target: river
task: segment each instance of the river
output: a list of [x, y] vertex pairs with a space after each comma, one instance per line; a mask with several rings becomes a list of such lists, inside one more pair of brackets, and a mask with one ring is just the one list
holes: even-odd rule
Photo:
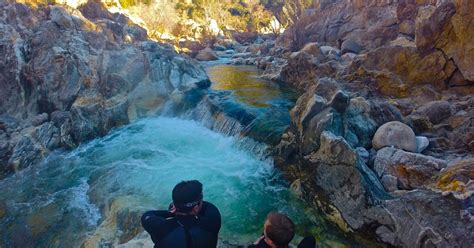
[[[166, 208], [171, 200], [171, 191], [174, 185], [182, 180], [199, 179], [204, 185], [204, 199], [214, 203], [220, 209], [223, 221], [220, 237], [221, 242], [228, 244], [248, 244], [259, 236], [264, 218], [269, 211], [276, 210], [288, 214], [297, 224], [298, 238], [309, 233], [315, 234], [320, 242], [331, 245], [346, 243], [346, 239], [320, 216], [306, 207], [297, 197], [288, 190], [288, 185], [274, 168], [265, 144], [241, 135], [227, 135], [208, 128], [202, 120], [198, 121], [187, 118], [157, 116], [139, 120], [83, 145], [70, 152], [59, 151], [52, 153], [41, 165], [29, 168], [0, 182], [1, 193], [0, 198], [0, 235], [2, 247], [79, 247], [83, 244], [98, 244], [105, 248], [128, 240], [139, 231], [139, 217], [145, 210]], [[288, 110], [292, 104], [291, 92], [282, 91], [276, 83], [258, 79], [256, 70], [248, 67], [218, 66], [207, 68], [212, 81], [211, 94], [224, 93], [236, 106], [252, 116], [251, 126], [264, 131], [273, 126], [270, 135], [279, 136], [289, 123]]]

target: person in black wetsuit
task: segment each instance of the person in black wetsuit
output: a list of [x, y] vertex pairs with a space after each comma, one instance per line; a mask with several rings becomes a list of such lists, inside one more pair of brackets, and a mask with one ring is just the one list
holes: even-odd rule
[[195, 179], [190, 181], [182, 181], [175, 186], [172, 192], [173, 203], [170, 204], [169, 210], [147, 211], [141, 218], [142, 225], [146, 231], [150, 234], [151, 238], [155, 245], [154, 248], [213, 248], [217, 246], [218, 233], [221, 227], [221, 216], [219, 210], [211, 203], [203, 201], [202, 184]]
[[[272, 212], [268, 214], [264, 224], [264, 231], [262, 236], [253, 244], [247, 247], [252, 248], [287, 248], [289, 244], [293, 238], [295, 233], [295, 226], [293, 222], [287, 216], [276, 212]], [[314, 237], [310, 236], [311, 237], [306, 237], [299, 243], [298, 248], [315, 248], [316, 244]]]

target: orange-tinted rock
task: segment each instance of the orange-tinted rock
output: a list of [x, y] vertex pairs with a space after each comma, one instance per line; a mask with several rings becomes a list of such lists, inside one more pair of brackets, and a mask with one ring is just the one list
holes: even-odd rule
[[368, 70], [379, 72], [378, 82], [380, 86], [382, 93], [395, 96], [406, 96], [408, 89], [416, 85], [430, 84], [435, 86], [438, 90], [446, 87], [444, 82], [448, 77], [443, 70], [446, 64], [446, 60], [441, 52], [435, 51], [424, 56], [418, 53], [416, 48], [410, 47], [390, 46], [392, 47], [382, 47], [368, 53], [366, 59], [362, 62], [364, 67]]
[[449, 25], [444, 29], [442, 34], [436, 42], [436, 47], [441, 49], [446, 54], [448, 58], [452, 58], [465, 79], [470, 81], [474, 81], [474, 44], [473, 40], [474, 34], [474, 10], [474, 1], [465, 0], [461, 1], [454, 1], [456, 8], [456, 14], [451, 17]]
[[210, 48], [208, 47], [200, 51], [199, 52], [196, 56], [196, 59], [202, 61], [206, 61], [217, 60], [218, 58], [217, 54]]
[[455, 163], [451, 165], [438, 176], [433, 186], [436, 189], [441, 191], [444, 195], [449, 194], [453, 194], [456, 198], [461, 199], [466, 199], [472, 196], [474, 192], [474, 159], [470, 158], [472, 159], [463, 160]]
[[446, 162], [442, 160], [432, 157], [420, 154], [407, 152], [398, 149], [390, 148], [384, 148], [378, 151], [374, 163], [374, 168], [380, 178], [382, 178], [387, 175], [397, 178], [398, 183], [397, 184], [398, 189], [406, 189], [408, 190], [421, 187], [431, 178], [437, 174], [437, 172], [446, 167]]

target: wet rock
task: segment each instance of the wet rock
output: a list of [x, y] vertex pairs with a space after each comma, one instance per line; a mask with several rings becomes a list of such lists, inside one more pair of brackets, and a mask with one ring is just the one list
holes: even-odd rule
[[394, 122], [389, 122], [379, 127], [374, 136], [372, 143], [373, 147], [378, 150], [384, 147], [393, 147], [401, 149], [412, 152], [416, 152], [417, 145], [415, 135], [412, 129], [407, 125], [397, 121], [392, 121]]
[[125, 243], [117, 245], [116, 247], [119, 248], [141, 248], [152, 247], [155, 245], [154, 244], [150, 236], [147, 232], [144, 231], [139, 234], [131, 240]]
[[416, 151], [417, 153], [421, 153], [424, 150], [429, 146], [429, 141], [427, 137], [421, 136], [416, 136], [416, 142], [417, 146]]
[[51, 122], [47, 122], [49, 123], [45, 123], [34, 130], [34, 136], [43, 147], [48, 150], [52, 150], [59, 147], [60, 143], [60, 132], [58, 128]]
[[42, 206], [32, 214], [28, 215], [26, 220], [28, 228], [32, 235], [33, 239], [38, 239], [41, 235], [46, 233], [50, 229], [54, 227], [59, 224], [63, 212], [58, 204], [53, 202], [44, 206]]
[[[379, 177], [382, 178], [387, 174], [398, 179], [398, 189], [404, 189], [409, 190], [421, 187], [431, 178], [436, 175], [439, 171], [447, 166], [445, 161], [428, 156], [407, 152], [393, 148], [387, 147], [378, 151], [374, 162], [374, 169]], [[386, 180], [384, 180], [390, 184], [385, 185], [387, 190], [393, 189], [393, 182]]]
[[291, 183], [290, 187], [291, 191], [297, 195], [297, 196], [302, 197], [303, 197], [304, 193], [304, 190], [302, 184], [301, 179], [298, 179]]
[[201, 61], [208, 61], [217, 60], [218, 58], [217, 54], [210, 48], [208, 47], [200, 51], [199, 52], [196, 56], [196, 60], [197, 59]]
[[351, 53], [355, 54], [359, 54], [362, 50], [362, 48], [356, 41], [352, 40], [346, 40], [342, 43], [341, 48], [341, 53], [344, 54]]
[[[93, 233], [84, 238], [81, 247], [102, 247], [101, 245], [107, 244], [110, 247], [116, 247], [120, 244], [126, 243], [131, 240], [141, 232], [143, 231], [142, 227], [140, 223], [140, 218], [145, 209], [137, 208], [140, 205], [136, 198], [129, 196], [118, 196], [108, 200], [109, 202], [102, 211], [103, 220]], [[99, 194], [103, 196], [101, 192], [93, 192], [90, 194]]]
[[[378, 105], [372, 105], [369, 101], [361, 97], [355, 97], [350, 100], [350, 104], [347, 109], [345, 115], [347, 126], [346, 134], [353, 133], [357, 139], [356, 141], [350, 143], [355, 147], [359, 146], [364, 147], [368, 149], [372, 144], [372, 139], [377, 129], [377, 120], [372, 117], [377, 116], [381, 117], [385, 114], [377, 111], [377, 115], [373, 113], [373, 108]], [[351, 139], [347, 139], [348, 141]]]
[[4, 202], [0, 202], [0, 219], [1, 219], [5, 216], [7, 212], [6, 205]]
[[0, 178], [2, 178], [12, 172], [12, 168], [8, 165], [8, 161], [11, 155], [11, 149], [9, 143], [8, 143], [5, 135], [0, 135]]
[[31, 137], [25, 136], [14, 146], [10, 159], [9, 159], [8, 163], [14, 171], [18, 171], [27, 167], [32, 164], [38, 163], [42, 158], [42, 154], [41, 150], [34, 142]]

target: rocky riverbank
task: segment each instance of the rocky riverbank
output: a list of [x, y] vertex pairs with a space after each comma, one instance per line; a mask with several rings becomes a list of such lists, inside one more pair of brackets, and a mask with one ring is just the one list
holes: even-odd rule
[[474, 205], [473, 201], [474, 157], [473, 149], [474, 85], [472, 75], [474, 67], [474, 55], [471, 41], [474, 37], [473, 21], [474, 5], [468, 1], [422, 1], [371, 2], [341, 1], [316, 1], [316, 8], [311, 10], [274, 42], [270, 41], [244, 47], [247, 57], [235, 59], [233, 63], [253, 64], [265, 69], [268, 77], [293, 86], [299, 90], [301, 95], [291, 113], [292, 123], [275, 150], [275, 159], [278, 166], [285, 174], [301, 197], [326, 213], [328, 217], [346, 231], [362, 233], [389, 245], [408, 247], [467, 247], [474, 242]]
[[[255, 65], [265, 70], [265, 76], [297, 89], [300, 96], [291, 112], [291, 123], [274, 150], [275, 161], [298, 195], [323, 212], [344, 231], [360, 234], [390, 246], [415, 247], [467, 247], [474, 242], [474, 123], [474, 50], [472, 41], [474, 37], [474, 4], [470, 1], [314, 1], [314, 9], [308, 9], [298, 21], [276, 40], [253, 36], [239, 41], [220, 40], [212, 47], [219, 52], [207, 49], [196, 55], [199, 60], [211, 60], [223, 55], [230, 58], [230, 63]], [[139, 117], [156, 114], [170, 109], [176, 113], [197, 105], [209, 83], [205, 72], [195, 60], [177, 54], [167, 46], [148, 40], [146, 32], [120, 14], [111, 14], [100, 4], [93, 1], [77, 9], [54, 6], [28, 6], [12, 2], [0, 3], [0, 49], [3, 56], [0, 62], [0, 178], [40, 162], [52, 149], [69, 149]], [[136, 227], [138, 213], [125, 213], [123, 231], [130, 222]], [[132, 229], [120, 242], [130, 239], [141, 230]], [[99, 233], [90, 240], [94, 246], [103, 234]], [[116, 212], [105, 217], [116, 220]], [[0, 216], [6, 212], [0, 207]]]
[[205, 72], [196, 61], [181, 56], [165, 45], [148, 40], [146, 31], [133, 23], [121, 14], [111, 14], [100, 3], [92, 1], [78, 9], [72, 9], [65, 6], [41, 5], [35, 7], [15, 3], [0, 3], [0, 46], [2, 57], [0, 61], [0, 143], [0, 178], [40, 162], [50, 151], [61, 148], [70, 149], [85, 141], [104, 135], [112, 128], [125, 124], [136, 118], [159, 113], [166, 107], [178, 110], [194, 104], [199, 100], [201, 90], [209, 87], [209, 81]]

